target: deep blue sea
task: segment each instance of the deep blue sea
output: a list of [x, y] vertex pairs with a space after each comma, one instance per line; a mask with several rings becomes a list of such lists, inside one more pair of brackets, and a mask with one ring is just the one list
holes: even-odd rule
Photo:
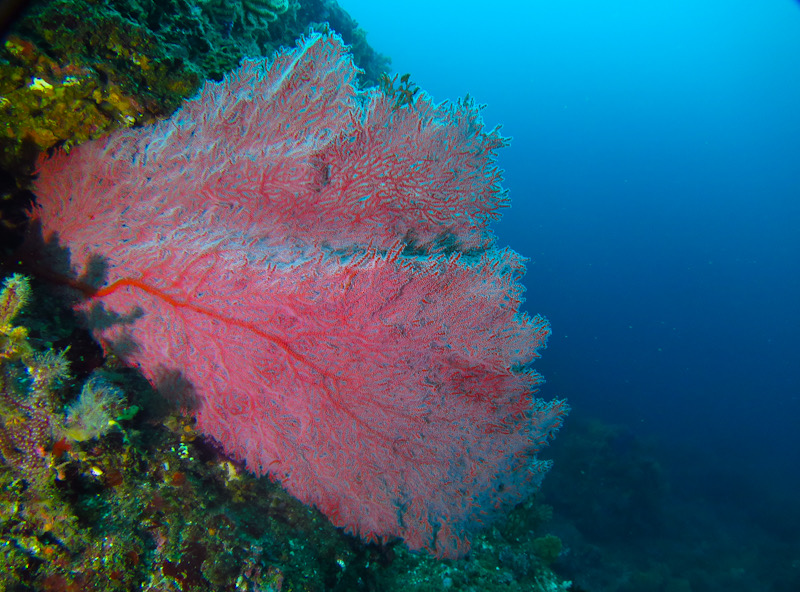
[[541, 395], [567, 397], [574, 410], [559, 438], [581, 419], [598, 418], [652, 444], [675, 497], [686, 492], [710, 504], [732, 504], [746, 514], [776, 503], [783, 511], [769, 523], [797, 517], [796, 497], [800, 476], [800, 3], [787, 0], [553, 1], [472, 2], [340, 0], [367, 32], [370, 45], [391, 56], [395, 72], [406, 73], [437, 100], [454, 99], [469, 93], [487, 105], [483, 115], [490, 126], [500, 124], [513, 141], [499, 156], [513, 203], [496, 229], [500, 241], [531, 258], [526, 279], [528, 311], [544, 314], [553, 324], [553, 336], [537, 367], [548, 379]]

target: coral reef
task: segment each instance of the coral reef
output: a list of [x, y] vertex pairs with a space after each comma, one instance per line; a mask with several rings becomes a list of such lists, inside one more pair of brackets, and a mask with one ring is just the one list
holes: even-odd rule
[[[69, 402], [73, 389], [63, 364], [33, 366], [57, 371], [59, 380], [50, 384], [38, 417], [45, 417], [48, 429], [37, 429], [37, 443], [21, 440], [17, 424], [34, 420], [27, 414], [33, 389], [46, 387], [42, 373], [36, 388], [27, 366], [44, 356], [38, 345], [53, 340], [39, 329], [53, 324], [44, 314], [70, 317], [64, 303], [37, 284], [35, 303], [27, 279], [17, 275], [8, 278], [0, 295], [2, 390], [0, 394], [0, 432], [6, 439], [0, 461], [0, 589], [9, 592], [134, 591], [238, 592], [245, 590], [349, 592], [353, 590], [456, 591], [473, 589], [516, 591], [564, 591], [568, 588], [519, 543], [495, 530], [478, 537], [471, 558], [446, 564], [395, 546], [364, 545], [334, 529], [322, 515], [298, 503], [266, 478], [257, 479], [224, 457], [197, 434], [193, 421], [174, 411], [154, 412], [156, 395], [136, 372], [118, 366], [113, 357], [79, 373], [90, 375], [82, 403]], [[132, 398], [143, 408], [134, 416], [122, 410], [117, 426], [92, 439], [68, 442], [59, 437], [70, 416], [92, 400]], [[79, 341], [72, 337], [67, 354], [77, 368]], [[83, 418], [82, 423], [100, 425], [107, 414], [98, 419]], [[16, 444], [9, 446], [8, 431], [16, 433]], [[540, 513], [530, 502], [525, 512]]]
[[[68, 445], [55, 439], [63, 424], [61, 415], [57, 412], [59, 387], [69, 378], [68, 363], [63, 353], [51, 351], [38, 352], [29, 344], [27, 327], [12, 325], [30, 298], [30, 284], [26, 277], [16, 274], [6, 279], [0, 298], [0, 412], [0, 452], [5, 470], [2, 474], [8, 493], [24, 492], [39, 503], [28, 505], [16, 505], [5, 519], [12, 519], [18, 514], [25, 520], [41, 521], [53, 535], [65, 544], [74, 545], [82, 539], [75, 519], [65, 508], [64, 500], [57, 493], [55, 483], [58, 472], [57, 464]], [[32, 540], [25, 539], [30, 545], [37, 547]]]
[[[110, 381], [121, 376], [110, 367], [95, 371], [64, 415], [61, 397], [70, 376], [64, 352], [39, 352], [30, 342], [29, 329], [13, 324], [32, 295], [28, 278], [16, 274], [7, 279], [0, 295], [0, 454], [0, 590], [161, 590], [165, 589], [233, 590], [237, 581], [242, 586], [263, 586], [281, 581], [306, 581], [298, 590], [322, 590], [331, 570], [342, 571], [337, 562], [351, 556], [339, 537], [319, 515], [300, 505], [267, 481], [257, 482], [198, 442], [190, 423], [172, 414], [156, 426], [110, 430], [134, 417], [121, 389]], [[300, 552], [288, 533], [302, 527], [306, 548], [322, 558], [307, 557], [309, 568], [320, 569], [316, 576], [290, 556]], [[263, 533], [261, 537], [248, 534], [250, 528]]]
[[58, 389], [69, 376], [69, 364], [63, 353], [50, 350], [45, 352], [34, 351], [29, 342], [27, 328], [13, 325], [14, 320], [30, 298], [30, 284], [26, 277], [16, 274], [6, 280], [0, 296], [0, 412], [3, 421], [0, 431], [0, 452], [5, 460], [17, 469], [21, 477], [40, 473], [49, 461], [48, 455], [52, 449], [54, 438], [60, 430], [61, 422], [54, 410], [58, 403], [57, 396]]
[[0, 166], [12, 169], [29, 166], [38, 151], [60, 144], [68, 147], [99, 136], [111, 130], [170, 115], [184, 99], [194, 93], [203, 79], [220, 79], [224, 73], [238, 65], [243, 56], [269, 56], [311, 28], [322, 30], [326, 21], [353, 43], [356, 60], [365, 69], [364, 82], [374, 85], [382, 71], [388, 69], [388, 59], [376, 53], [365, 41], [365, 34], [334, 0], [303, 2], [283, 0], [245, 0], [229, 2], [220, 0], [164, 1], [115, 0], [100, 3], [87, 0], [42, 0], [33, 3], [13, 28], [0, 51], [0, 123], [5, 131], [0, 138]]

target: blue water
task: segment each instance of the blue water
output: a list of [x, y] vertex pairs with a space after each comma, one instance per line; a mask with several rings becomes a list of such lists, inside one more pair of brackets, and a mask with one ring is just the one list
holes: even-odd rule
[[[568, 396], [575, 417], [597, 417], [657, 441], [669, 466], [669, 452], [695, 463], [693, 487], [715, 496], [720, 475], [753, 491], [752, 505], [800, 487], [800, 162], [800, 3], [787, 0], [553, 1], [480, 2], [340, 0], [367, 32], [371, 45], [392, 57], [395, 72], [406, 73], [438, 100], [454, 99], [468, 92], [487, 105], [484, 119], [515, 139], [500, 157], [514, 204], [496, 228], [500, 240], [533, 259], [526, 277], [528, 310], [548, 316], [555, 332], [538, 368], [548, 380], [543, 396]], [[673, 466], [673, 487], [682, 487], [680, 468]]]

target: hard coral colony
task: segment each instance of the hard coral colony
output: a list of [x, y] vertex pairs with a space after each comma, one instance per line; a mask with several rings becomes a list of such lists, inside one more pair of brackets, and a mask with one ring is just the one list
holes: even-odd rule
[[256, 473], [269, 473], [298, 498], [321, 509], [335, 523], [372, 540], [401, 536], [412, 549], [425, 548], [440, 556], [460, 556], [469, 548], [469, 533], [536, 488], [550, 464], [535, 456], [559, 427], [567, 408], [563, 401], [544, 402], [533, 397], [542, 378], [529, 367], [550, 334], [547, 320], [521, 313], [523, 258], [509, 249], [498, 249], [488, 227], [506, 201], [494, 155], [506, 143], [497, 130], [486, 131], [472, 100], [437, 105], [423, 92], [401, 102], [378, 89], [357, 90], [355, 66], [339, 36], [314, 34], [268, 61], [247, 61], [220, 84], [210, 83], [169, 120], [152, 127], [123, 131], [42, 162], [36, 187], [43, 237], [69, 248], [75, 276], [90, 277], [98, 260], [107, 272], [101, 283], [85, 290], [90, 297], [85, 305], [97, 337], [166, 392], [191, 402], [200, 429]]

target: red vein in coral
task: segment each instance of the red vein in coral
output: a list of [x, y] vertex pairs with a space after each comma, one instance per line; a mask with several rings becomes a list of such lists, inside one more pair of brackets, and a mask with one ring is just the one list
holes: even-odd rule
[[[334, 383], [340, 381], [337, 377], [323, 370], [300, 353], [294, 350], [285, 339], [265, 331], [249, 322], [235, 319], [220, 314], [213, 310], [171, 295], [138, 279], [130, 278], [121, 278], [108, 285], [95, 291], [89, 298], [102, 298], [112, 294], [125, 287], [136, 288], [160, 299], [178, 309], [188, 310], [204, 315], [222, 322], [246, 329], [276, 345], [292, 358], [298, 362], [305, 364], [321, 376], [330, 380]], [[362, 428], [394, 446], [395, 439], [369, 425], [360, 416], [336, 399], [330, 389], [323, 383], [323, 389], [328, 393], [328, 398], [335, 407], [345, 413], [362, 426]], [[413, 453], [409, 453], [402, 450], [395, 450], [398, 454], [416, 462], [426, 462]], [[430, 455], [430, 448], [420, 443], [416, 444]]]

